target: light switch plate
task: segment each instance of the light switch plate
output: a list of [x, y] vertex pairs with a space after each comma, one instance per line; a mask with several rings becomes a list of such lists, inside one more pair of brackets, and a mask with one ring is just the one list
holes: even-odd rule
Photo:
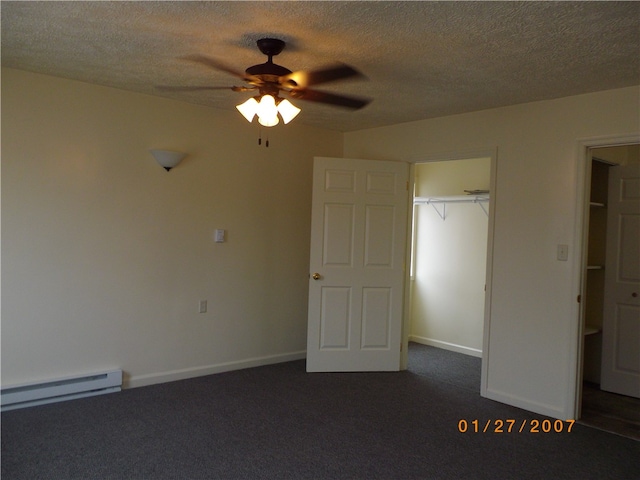
[[569, 249], [568, 245], [560, 244], [557, 247], [557, 260], [562, 261], [567, 261], [568, 259], [568, 253]]
[[199, 313], [206, 313], [207, 311], [207, 300], [200, 300], [199, 305]]
[[216, 229], [215, 231], [214, 238], [216, 243], [221, 243], [225, 242], [225, 230], [223, 229]]

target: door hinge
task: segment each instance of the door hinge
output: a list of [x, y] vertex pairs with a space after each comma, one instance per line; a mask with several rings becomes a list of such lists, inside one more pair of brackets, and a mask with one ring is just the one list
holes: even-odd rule
[[406, 189], [408, 192], [409, 188], [409, 181], [406, 181]]
[[577, 303], [581, 303], [581, 295], [578, 295], [577, 298]]

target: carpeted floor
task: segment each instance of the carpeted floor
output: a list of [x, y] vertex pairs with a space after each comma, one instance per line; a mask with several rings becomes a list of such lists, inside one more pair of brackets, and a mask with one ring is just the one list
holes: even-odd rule
[[[391, 373], [306, 373], [304, 360], [128, 390], [119, 393], [2, 413], [2, 480], [145, 479], [540, 479], [640, 478], [640, 442], [577, 424], [558, 433], [504, 432], [474, 432], [473, 421], [477, 419], [481, 427], [487, 420], [514, 419], [519, 422], [544, 421], [544, 417], [482, 398], [470, 378], [480, 375], [472, 368], [465, 374], [446, 375], [437, 366], [439, 357], [450, 354], [434, 350], [430, 361], [428, 346], [421, 354], [428, 363], [411, 371]], [[459, 432], [460, 420], [466, 421], [467, 432]], [[457, 358], [460, 369], [471, 358]]]
[[[640, 399], [614, 394], [600, 390], [598, 385], [586, 381], [583, 387], [582, 410], [582, 415], [579, 422], [585, 425], [640, 441]], [[414, 373], [432, 378], [447, 383], [476, 392], [480, 392], [481, 359], [411, 342], [409, 350], [409, 370]]]
[[409, 346], [408, 356], [409, 356], [408, 368], [410, 372], [458, 387], [473, 391], [479, 395], [481, 380], [481, 358], [466, 355], [442, 349], [411, 342]]

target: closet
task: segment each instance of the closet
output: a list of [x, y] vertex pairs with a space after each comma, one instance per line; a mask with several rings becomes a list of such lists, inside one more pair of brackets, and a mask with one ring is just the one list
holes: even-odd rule
[[590, 201], [588, 225], [586, 281], [583, 331], [584, 335], [583, 378], [586, 381], [599, 384], [602, 353], [602, 330], [604, 299], [605, 275], [604, 267], [605, 263], [607, 220], [606, 204], [608, 195], [608, 176], [610, 164], [594, 157], [591, 164]]
[[488, 212], [490, 200], [490, 180], [491, 158], [475, 158], [471, 159], [439, 161], [417, 164], [415, 169], [413, 250], [411, 284], [411, 327], [409, 340], [478, 357], [482, 356], [488, 227]]
[[582, 324], [582, 383], [578, 417], [581, 423], [639, 440], [638, 427], [640, 407], [640, 341], [638, 341], [640, 314], [636, 300], [640, 267], [640, 224], [637, 220], [639, 203], [634, 203], [634, 199], [640, 199], [640, 144], [591, 148], [586, 188], [589, 205], [585, 205], [585, 249], [583, 253]]

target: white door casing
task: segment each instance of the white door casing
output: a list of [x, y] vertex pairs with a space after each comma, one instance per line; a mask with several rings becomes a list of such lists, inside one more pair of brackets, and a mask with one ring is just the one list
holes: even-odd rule
[[614, 166], [609, 169], [609, 182], [607, 212], [607, 247], [605, 269], [605, 290], [603, 324], [603, 340], [601, 382], [601, 388], [607, 391], [640, 398], [640, 164], [623, 166]]
[[409, 164], [402, 162], [325, 158], [316, 158], [314, 162], [310, 263], [307, 359], [307, 371], [396, 371], [400, 369], [400, 353], [404, 296], [404, 273], [408, 203], [408, 180]]

